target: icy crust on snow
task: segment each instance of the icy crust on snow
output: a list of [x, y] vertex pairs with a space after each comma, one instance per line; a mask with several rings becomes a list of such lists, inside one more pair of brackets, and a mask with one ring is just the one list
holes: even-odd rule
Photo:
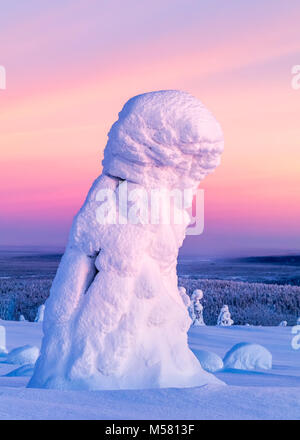
[[223, 361], [224, 363], [224, 367], [228, 369], [252, 370], [255, 369], [272, 369], [272, 354], [264, 347], [262, 345], [243, 342], [235, 345], [226, 354]]
[[119, 114], [119, 118], [113, 125], [108, 135], [109, 139], [104, 154], [104, 173], [147, 186], [149, 185], [156, 186], [162, 183], [169, 187], [181, 185], [190, 187], [199, 182], [208, 174], [214, 171], [220, 160], [220, 154], [223, 150], [223, 136], [221, 128], [213, 116], [198, 99], [187, 93], [175, 90], [169, 90], [143, 94], [130, 99]]
[[132, 99], [125, 106], [111, 130], [105, 151], [104, 172], [94, 183], [83, 206], [73, 221], [68, 244], [55, 278], [46, 305], [43, 327], [44, 335], [40, 356], [29, 386], [62, 389], [120, 389], [197, 386], [209, 383], [221, 383], [214, 376], [204, 371], [187, 344], [187, 331], [192, 322], [178, 290], [176, 269], [178, 250], [184, 241], [186, 224], [99, 224], [96, 214], [99, 203], [96, 196], [101, 188], [116, 192], [123, 179], [128, 179], [128, 191], [142, 187], [150, 190], [152, 186], [198, 185], [199, 181], [219, 163], [219, 155], [223, 147], [221, 132], [219, 126], [211, 115], [198, 100], [183, 92], [175, 91], [165, 91], [146, 94]]

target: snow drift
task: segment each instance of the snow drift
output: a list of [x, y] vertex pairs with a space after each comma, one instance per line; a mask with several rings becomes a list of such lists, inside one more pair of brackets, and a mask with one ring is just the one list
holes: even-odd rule
[[[223, 136], [220, 126], [200, 101], [189, 94], [179, 91], [161, 91], [144, 94], [130, 99], [119, 114], [119, 118], [111, 128], [104, 154], [103, 173], [94, 183], [83, 206], [73, 221], [68, 244], [52, 286], [50, 296], [46, 303], [44, 322], [44, 337], [40, 354], [29, 386], [64, 389], [101, 389], [175, 387], [196, 386], [219, 381], [212, 375], [204, 371], [187, 345], [187, 331], [191, 323], [188, 312], [178, 291], [176, 269], [178, 250], [182, 244], [189, 221], [185, 215], [183, 224], [153, 224], [112, 222], [104, 223], [98, 222], [96, 213], [100, 205], [99, 191], [105, 190], [114, 195], [125, 180], [129, 190], [142, 190], [148, 193], [154, 189], [197, 189], [199, 182], [219, 164], [223, 145]], [[117, 205], [118, 214], [123, 215]]]
[[230, 369], [250, 370], [257, 369], [272, 369], [272, 355], [266, 348], [261, 345], [257, 344], [243, 342], [235, 345], [227, 352], [223, 360], [225, 368]]
[[222, 370], [224, 366], [222, 359], [215, 353], [210, 351], [195, 349], [194, 348], [193, 352], [198, 359], [203, 369], [210, 372], [216, 372]]
[[39, 348], [35, 346], [28, 345], [24, 345], [26, 346], [19, 347], [12, 350], [8, 353], [6, 357], [4, 362], [10, 364], [17, 364], [21, 365], [30, 364], [35, 364], [36, 361], [39, 355]]
[[34, 371], [34, 364], [26, 364], [11, 371], [4, 376], [8, 377], [31, 377]]

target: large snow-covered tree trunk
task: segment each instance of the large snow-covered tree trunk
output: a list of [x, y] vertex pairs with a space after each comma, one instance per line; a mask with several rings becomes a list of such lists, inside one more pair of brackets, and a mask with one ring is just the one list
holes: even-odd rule
[[[198, 182], [217, 166], [223, 146], [222, 132], [213, 117], [197, 99], [186, 93], [175, 91], [161, 91], [138, 96], [127, 102], [110, 132], [105, 152], [103, 174], [95, 181], [82, 208], [74, 219], [67, 247], [54, 280], [46, 305], [44, 323], [44, 337], [40, 354], [29, 386], [62, 389], [104, 389], [170, 387], [187, 387], [219, 382], [214, 376], [204, 371], [187, 345], [187, 331], [191, 322], [178, 290], [176, 270], [178, 251], [183, 242], [188, 221], [183, 206], [172, 205], [173, 209], [182, 214], [182, 224], [145, 222], [145, 213], [142, 208], [135, 212], [135, 221], [125, 218], [123, 209], [109, 205], [106, 221], [99, 214], [103, 201], [102, 194], [109, 194], [112, 201], [126, 182], [128, 193], [135, 194], [135, 202], [142, 194], [150, 200], [153, 189], [197, 188]], [[163, 195], [160, 201], [161, 207], [170, 200]]]

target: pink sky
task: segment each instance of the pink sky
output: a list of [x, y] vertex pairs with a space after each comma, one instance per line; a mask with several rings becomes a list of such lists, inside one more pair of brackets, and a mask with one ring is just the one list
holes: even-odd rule
[[244, 3], [239, 1], [213, 2], [175, 0], [143, 2], [137, 1], [56, 1], [48, 2], [28, 1], [25, 6], [14, 0], [3, 6], [0, 17], [0, 64], [6, 68], [7, 89], [0, 92], [0, 137], [1, 159], [0, 186], [1, 209], [0, 214], [0, 245], [64, 245], [73, 216], [83, 201], [91, 183], [101, 171], [101, 162], [107, 132], [125, 101], [132, 96], [147, 91], [163, 89], [183, 89], [195, 95], [211, 109], [223, 127], [225, 138], [225, 150], [220, 168], [204, 182], [206, 209], [204, 234], [199, 237], [189, 237], [185, 246], [186, 252], [217, 254], [230, 251], [259, 252], [300, 250], [300, 92], [291, 88], [291, 70], [293, 65], [300, 64], [300, 6], [298, 1], [283, 2], [267, 0]]

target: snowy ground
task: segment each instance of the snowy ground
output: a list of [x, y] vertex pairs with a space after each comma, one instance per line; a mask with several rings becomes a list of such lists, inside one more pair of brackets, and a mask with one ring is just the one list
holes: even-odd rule
[[[0, 363], [0, 419], [192, 419], [300, 419], [300, 351], [293, 350], [291, 346], [292, 335], [290, 327], [243, 327], [236, 326], [228, 328], [202, 327], [190, 329], [190, 346], [194, 349], [203, 349], [213, 351], [222, 357], [237, 342], [249, 342], [262, 344], [271, 351], [273, 358], [273, 370], [252, 372], [242, 371], [226, 371], [215, 374], [228, 385], [226, 386], [208, 386], [195, 388], [125, 391], [69, 392], [51, 390], [25, 389], [29, 377], [7, 377], [3, 376], [18, 366]], [[42, 332], [40, 323], [1, 321], [6, 326], [8, 351], [24, 344], [40, 345]]]

